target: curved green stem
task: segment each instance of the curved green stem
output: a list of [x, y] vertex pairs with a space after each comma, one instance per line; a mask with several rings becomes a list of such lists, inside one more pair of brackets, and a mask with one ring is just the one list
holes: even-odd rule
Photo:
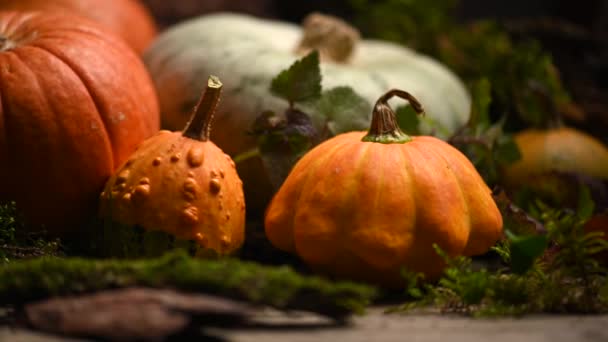
[[414, 110], [419, 114], [424, 114], [422, 106], [414, 96], [405, 91], [397, 89], [392, 89], [380, 97], [375, 104], [372, 114], [372, 121], [367, 135], [362, 138], [362, 141], [368, 142], [391, 143], [405, 143], [411, 141], [411, 137], [403, 132], [398, 125], [395, 113], [388, 104], [388, 100], [395, 96], [399, 97], [408, 101]]
[[202, 141], [206, 141], [210, 139], [211, 127], [211, 123], [221, 95], [222, 84], [218, 77], [211, 75], [208, 80], [207, 86], [196, 107], [191, 119], [186, 126], [182, 135], [186, 137]]
[[261, 153], [260, 152], [259, 148], [255, 147], [255, 148], [250, 149], [234, 156], [233, 160], [237, 165], [240, 163], [255, 157], [259, 157]]

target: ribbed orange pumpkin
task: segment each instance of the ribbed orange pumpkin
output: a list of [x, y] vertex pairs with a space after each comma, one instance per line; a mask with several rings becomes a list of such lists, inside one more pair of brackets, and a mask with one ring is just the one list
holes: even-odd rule
[[0, 0], [0, 10], [41, 11], [47, 12], [52, 11], [66, 12], [67, 11], [84, 16], [98, 23], [117, 34], [127, 41], [127, 43], [139, 53], [143, 52], [145, 49], [157, 35], [157, 28], [154, 19], [149, 11], [140, 0]]
[[54, 14], [19, 12], [0, 12], [0, 200], [16, 200], [27, 221], [33, 226], [45, 225], [49, 232], [59, 234], [74, 228], [88, 218], [94, 216], [99, 192], [112, 173], [135, 149], [138, 144], [159, 130], [159, 111], [157, 97], [149, 76], [139, 57], [121, 39], [94, 23], [78, 16]]
[[211, 77], [204, 95], [201, 99], [191, 120], [183, 132], [172, 132], [164, 130], [145, 141], [129, 160], [111, 177], [101, 195], [100, 213], [102, 217], [127, 226], [139, 226], [147, 230], [163, 231], [182, 240], [193, 240], [206, 249], [210, 249], [221, 255], [228, 254], [239, 248], [244, 240], [245, 216], [245, 205], [242, 184], [232, 159], [209, 140], [212, 117], [220, 97], [222, 83], [215, 77]]
[[408, 99], [416, 111], [422, 111], [420, 104], [409, 93], [393, 89], [380, 98], [375, 105], [370, 132], [352, 132], [339, 135], [315, 147], [299, 160], [269, 205], [265, 218], [265, 228], [267, 236], [273, 245], [285, 251], [296, 253], [314, 269], [333, 275], [378, 283], [390, 287], [403, 285], [399, 270], [404, 267], [412, 271], [422, 272], [432, 279], [440, 275], [444, 266], [442, 258], [434, 251], [433, 244], [437, 245], [450, 255], [472, 255], [486, 252], [500, 237], [502, 229], [502, 218], [489, 189], [468, 159], [456, 149], [442, 140], [428, 136], [409, 137], [398, 128], [394, 113], [386, 102], [395, 95]]

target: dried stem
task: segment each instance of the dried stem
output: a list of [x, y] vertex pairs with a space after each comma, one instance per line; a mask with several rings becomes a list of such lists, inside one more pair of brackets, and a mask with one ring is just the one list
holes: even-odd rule
[[202, 141], [206, 141], [210, 139], [211, 125], [215, 111], [219, 102], [221, 94], [222, 84], [217, 76], [210, 76], [208, 80], [207, 88], [201, 96], [190, 121], [187, 125], [183, 132], [183, 136]]
[[405, 91], [397, 89], [392, 89], [380, 97], [377, 101], [373, 109], [371, 126], [366, 136], [361, 140], [368, 142], [393, 143], [404, 143], [412, 140], [411, 137], [403, 132], [398, 125], [395, 112], [389, 107], [388, 102], [392, 97], [396, 96], [408, 101], [414, 110], [419, 114], [424, 114], [422, 106], [414, 96]]

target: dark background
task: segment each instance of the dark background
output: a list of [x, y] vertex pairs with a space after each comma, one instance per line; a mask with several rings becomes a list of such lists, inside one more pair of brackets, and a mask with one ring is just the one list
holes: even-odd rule
[[[475, 20], [489, 18], [498, 20], [508, 28], [514, 39], [522, 39], [533, 38], [540, 42], [544, 49], [552, 55], [554, 63], [558, 69], [565, 87], [586, 115], [584, 122], [572, 122], [608, 143], [608, 0], [511, 0], [507, 1], [489, 0], [460, 0], [453, 16], [464, 24]], [[261, 17], [274, 18], [299, 23], [309, 12], [318, 11], [339, 16], [348, 20], [354, 15], [348, 9], [349, 0], [307, 0], [297, 1], [273, 0], [143, 0], [149, 7], [162, 29], [185, 19], [207, 13], [222, 11], [232, 11], [252, 14]]]
[[[272, 0], [144, 0], [158, 20], [165, 25], [174, 23], [182, 19], [204, 13], [225, 10], [249, 13], [260, 16], [281, 18], [289, 21], [298, 22], [309, 12], [318, 10], [344, 17], [350, 17], [346, 0], [312, 0], [296, 1]], [[608, 8], [608, 1], [602, 0], [511, 0], [507, 1], [489, 0], [460, 0], [456, 15], [464, 21], [479, 18], [513, 18], [549, 16], [562, 18], [576, 24], [587, 27], [591, 27], [601, 22], [605, 25]]]

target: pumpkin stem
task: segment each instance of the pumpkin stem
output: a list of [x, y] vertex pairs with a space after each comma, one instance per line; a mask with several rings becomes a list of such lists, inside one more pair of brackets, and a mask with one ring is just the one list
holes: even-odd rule
[[13, 48], [13, 43], [6, 37], [2, 35], [0, 35], [0, 51], [2, 51], [9, 50], [12, 46]]
[[317, 12], [313, 12], [304, 18], [302, 25], [303, 31], [303, 35], [295, 52], [304, 55], [313, 50], [318, 50], [320, 54], [320, 59], [331, 61], [337, 63], [347, 63], [350, 58], [353, 54], [356, 46], [360, 38], [360, 34], [358, 30], [343, 20], [336, 17], [322, 14]]
[[215, 111], [220, 99], [222, 84], [217, 76], [210, 75], [207, 86], [198, 103], [195, 108], [194, 112], [191, 119], [188, 123], [183, 132], [183, 136], [202, 141], [206, 141], [210, 139], [211, 125]]
[[411, 141], [413, 139], [401, 130], [397, 122], [396, 115], [387, 102], [394, 96], [397, 96], [408, 101], [414, 110], [419, 114], [425, 114], [422, 106], [414, 96], [405, 91], [397, 89], [392, 89], [378, 99], [373, 109], [372, 116], [372, 121], [367, 135], [362, 138], [362, 141], [368, 142], [391, 143], [403, 143]]

